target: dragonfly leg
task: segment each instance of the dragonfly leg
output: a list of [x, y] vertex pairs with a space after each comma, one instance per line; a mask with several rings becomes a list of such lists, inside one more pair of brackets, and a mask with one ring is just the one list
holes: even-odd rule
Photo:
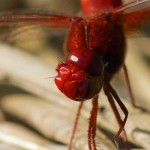
[[78, 123], [80, 115], [81, 110], [83, 105], [83, 102], [81, 102], [78, 108], [76, 116], [74, 123], [74, 124], [71, 137], [69, 145], [68, 150], [72, 150], [72, 146], [75, 135], [75, 134], [77, 130]]
[[96, 150], [96, 144], [95, 140], [96, 130], [96, 122], [97, 118], [98, 106], [98, 95], [96, 96], [92, 99], [92, 107], [91, 114], [89, 120], [88, 136], [88, 141], [89, 149], [92, 150]]
[[[121, 101], [115, 90], [113, 89], [109, 83], [106, 83], [104, 87], [104, 91], [107, 97], [111, 107], [114, 113], [118, 124], [120, 128], [119, 129], [116, 135], [115, 136], [115, 143], [116, 143], [118, 150], [119, 148], [119, 146], [117, 140], [118, 142], [119, 137], [122, 132], [124, 133], [124, 140], [126, 145], [126, 149], [129, 150], [129, 146], [127, 136], [125, 131], [124, 128], [126, 122], [128, 117], [128, 112], [126, 108], [122, 102]], [[122, 120], [119, 113], [114, 101], [115, 98], [116, 101], [122, 110], [125, 116], [123, 122]], [[114, 97], [114, 99], [112, 98]]]

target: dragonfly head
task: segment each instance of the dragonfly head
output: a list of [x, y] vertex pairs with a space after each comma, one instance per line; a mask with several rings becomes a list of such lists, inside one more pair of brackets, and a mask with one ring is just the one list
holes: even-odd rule
[[[82, 63], [78, 62], [74, 62], [75, 59], [71, 60], [67, 60], [69, 59], [73, 56], [75, 57], [78, 52], [73, 52], [67, 57], [66, 62], [65, 64], [59, 64], [56, 69], [56, 70], [58, 73], [58, 74], [55, 78], [55, 82], [59, 90], [71, 99], [78, 101], [81, 101], [86, 100], [92, 98], [99, 93], [102, 87], [103, 83], [103, 66], [101, 62], [98, 62], [97, 67], [99, 67], [98, 71], [95, 71], [91, 76], [91, 70], [95, 69], [92, 67], [88, 73], [88, 67], [89, 69], [88, 65], [84, 65], [82, 61]], [[94, 54], [89, 53], [90, 56], [91, 55], [89, 58], [90, 61]], [[83, 57], [84, 56], [78, 56], [79, 59]], [[86, 60], [83, 62], [88, 62], [88, 59]], [[96, 66], [94, 64], [95, 68], [96, 70]]]

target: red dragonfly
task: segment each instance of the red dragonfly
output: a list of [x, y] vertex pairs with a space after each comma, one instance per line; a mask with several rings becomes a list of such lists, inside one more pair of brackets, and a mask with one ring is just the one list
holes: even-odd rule
[[[128, 111], [111, 85], [110, 82], [114, 75], [123, 67], [133, 106], [137, 107], [135, 104], [130, 85], [127, 69], [124, 63], [126, 51], [125, 35], [129, 35], [132, 34], [147, 21], [150, 14], [150, 0], [135, 0], [127, 4], [123, 5], [121, 0], [80, 0], [82, 8], [83, 14], [82, 16], [57, 15], [45, 13], [39, 13], [32, 11], [32, 13], [18, 12], [0, 14], [0, 26], [27, 25], [31, 24], [36, 25], [41, 25], [55, 28], [59, 27], [64, 28], [70, 28], [70, 31], [68, 35], [68, 39], [66, 43], [67, 55], [65, 62], [58, 65], [56, 69], [58, 74], [55, 78], [55, 82], [59, 90], [71, 99], [80, 102], [79, 108], [75, 120], [72, 136], [70, 141], [69, 150], [72, 150], [73, 141], [77, 127], [81, 109], [84, 101], [92, 98], [92, 108], [89, 120], [88, 139], [88, 145], [90, 150], [97, 150], [95, 141], [96, 129], [96, 122], [98, 107], [98, 95], [102, 89], [102, 87], [106, 95], [117, 120], [119, 127], [118, 131], [114, 138], [118, 149], [119, 147], [117, 142], [122, 132], [124, 133], [124, 139], [126, 143], [126, 149], [129, 149], [127, 138], [124, 128], [128, 115]], [[124, 119], [121, 118], [116, 106], [115, 100], [120, 107], [125, 115]]]

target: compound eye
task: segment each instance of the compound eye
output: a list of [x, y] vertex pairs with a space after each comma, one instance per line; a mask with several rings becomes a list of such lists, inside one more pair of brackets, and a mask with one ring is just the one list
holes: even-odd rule
[[87, 79], [87, 74], [82, 70], [78, 70], [78, 68], [71, 66], [63, 66], [59, 65], [57, 68], [58, 74], [55, 79], [55, 82], [59, 90], [62, 92], [68, 97], [72, 99], [84, 99], [84, 97], [87, 91], [89, 85], [89, 81]]
[[99, 76], [93, 76], [95, 77], [90, 76], [85, 72], [83, 70], [76, 68], [78, 67], [70, 66], [61, 67], [63, 68], [59, 68], [58, 75], [55, 79], [55, 82], [59, 90], [63, 93], [68, 97], [72, 99], [77, 101], [81, 101], [92, 98], [100, 92], [102, 85], [102, 80], [104, 79]]

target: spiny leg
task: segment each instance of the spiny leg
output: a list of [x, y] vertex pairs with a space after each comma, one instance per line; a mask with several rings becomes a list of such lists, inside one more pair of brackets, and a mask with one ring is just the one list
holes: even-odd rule
[[96, 123], [97, 119], [98, 105], [98, 95], [96, 96], [92, 99], [92, 106], [91, 115], [89, 119], [89, 123], [88, 134], [88, 141], [89, 149], [92, 150], [96, 150], [96, 144], [95, 140], [96, 130]]
[[[119, 148], [118, 145], [117, 140], [118, 140], [120, 135], [123, 130], [124, 132], [124, 142], [125, 140], [127, 150], [129, 149], [129, 146], [126, 133], [124, 129], [125, 124], [128, 116], [128, 112], [126, 108], [122, 102], [121, 101], [119, 97], [115, 91], [108, 82], [106, 85], [105, 83], [104, 91], [108, 99], [112, 109], [115, 115], [117, 121], [120, 127], [120, 128], [115, 136], [115, 141], [118, 148]], [[121, 119], [120, 115], [114, 102], [114, 99], [112, 98], [114, 97], [120, 107], [124, 113], [125, 117], [123, 121]], [[113, 97], [112, 96], [113, 95]]]
[[121, 134], [122, 130], [124, 127], [128, 117], [128, 111], [125, 106], [120, 99], [117, 93], [116, 92], [109, 83], [107, 85], [108, 89], [112, 95], [115, 99], [118, 104], [122, 110], [125, 116], [124, 120], [119, 123], [123, 122], [122, 123], [122, 129], [120, 129], [121, 133], [120, 131]]
[[145, 109], [141, 107], [136, 105], [135, 99], [132, 91], [130, 82], [127, 68], [125, 64], [124, 63], [123, 68], [125, 77], [128, 88], [130, 97], [131, 98], [131, 102], [133, 107], [138, 108], [144, 111], [147, 111]]
[[76, 116], [74, 123], [72, 134], [69, 145], [68, 150], [72, 150], [73, 139], [74, 139], [77, 128], [80, 115], [81, 110], [83, 105], [83, 102], [81, 102], [78, 108]]
[[115, 115], [117, 122], [118, 123], [120, 128], [115, 136], [114, 140], [115, 138], [115, 142], [117, 146], [117, 148], [119, 148], [118, 143], [119, 142], [117, 142], [122, 131], [120, 130], [124, 130], [124, 129], [122, 125], [123, 124], [120, 116], [115, 104], [113, 98], [109, 92], [109, 90], [108, 92], [105, 88], [104, 91], [107, 97], [111, 107]]

